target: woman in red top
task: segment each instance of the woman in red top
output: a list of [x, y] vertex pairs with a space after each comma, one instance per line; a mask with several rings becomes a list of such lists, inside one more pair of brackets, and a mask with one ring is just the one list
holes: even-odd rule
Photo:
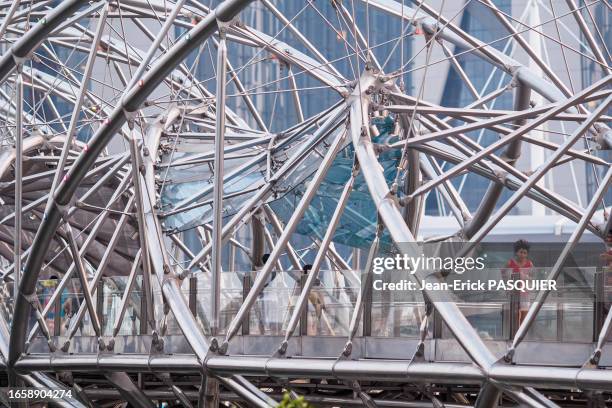
[[530, 271], [533, 266], [533, 262], [528, 258], [529, 254], [530, 246], [528, 242], [524, 240], [519, 240], [514, 243], [514, 249], [515, 257], [511, 258], [508, 262], [506, 266], [511, 272], [514, 276], [511, 278], [518, 279], [528, 279], [529, 277]]
[[[530, 244], [525, 240], [519, 240], [514, 243], [514, 249], [515, 257], [508, 260], [506, 267], [502, 272], [503, 278], [506, 280], [510, 279], [517, 280], [526, 280], [530, 278], [531, 270], [534, 266], [529, 257]], [[519, 325], [526, 315], [529, 308], [529, 294], [526, 292], [520, 292], [519, 319]]]

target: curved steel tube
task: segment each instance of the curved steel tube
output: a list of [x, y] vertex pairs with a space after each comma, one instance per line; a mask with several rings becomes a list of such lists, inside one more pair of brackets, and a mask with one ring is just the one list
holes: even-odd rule
[[[389, 191], [386, 180], [377, 165], [376, 155], [370, 138], [368, 123], [369, 101], [365, 93], [367, 89], [379, 82], [373, 73], [366, 71], [360, 80], [351, 96], [347, 102], [350, 106], [350, 130], [356, 154], [367, 185], [382, 220], [396, 245], [416, 245], [414, 237], [408, 228], [398, 207], [394, 195]], [[486, 371], [495, 363], [496, 359], [481, 340], [479, 335], [454, 303], [441, 301], [433, 301], [434, 305], [460, 344], [476, 364]], [[418, 279], [424, 279], [418, 273], [412, 276]]]
[[90, 3], [85, 0], [63, 0], [59, 6], [51, 10], [30, 30], [26, 33], [14, 44], [9, 49], [0, 60], [0, 83], [17, 67], [18, 63], [27, 57], [32, 50], [36, 47], [71, 15], [83, 5]]

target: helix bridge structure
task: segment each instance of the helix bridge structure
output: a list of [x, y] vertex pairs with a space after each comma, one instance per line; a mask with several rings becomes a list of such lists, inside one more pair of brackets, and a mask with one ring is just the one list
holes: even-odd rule
[[[607, 0], [539, 2], [553, 13], [536, 24], [506, 12], [490, 0], [475, 0], [504, 34], [488, 42], [458, 23], [458, 15], [470, 1], [445, 13], [444, 1], [358, 0], [303, 1], [293, 15], [285, 14], [281, 0], [111, 0], [0, 0], [0, 273], [3, 281], [0, 320], [1, 386], [72, 390], [70, 395], [48, 403], [64, 407], [127, 406], [276, 407], [284, 397], [303, 398], [314, 407], [605, 407], [612, 403], [612, 348], [606, 344], [612, 323], [605, 299], [606, 282], [594, 268], [587, 282], [599, 288], [574, 327], [561, 313], [555, 319], [555, 337], [540, 341], [530, 336], [550, 310], [550, 290], [538, 290], [525, 316], [516, 320], [507, 308], [488, 301], [499, 317], [499, 331], [491, 335], [454, 295], [423, 290], [402, 298], [372, 293], [372, 261], [377, 254], [398, 252], [420, 257], [423, 243], [454, 243], [464, 255], [476, 249], [522, 203], [534, 204], [572, 224], [571, 235], [544, 276], [554, 280], [566, 273], [565, 262], [585, 235], [603, 248], [612, 225], [605, 199], [612, 176], [608, 153], [612, 145], [610, 53], [591, 12], [595, 4], [610, 10]], [[455, 106], [441, 106], [426, 92], [438, 82], [427, 75], [446, 63], [470, 96]], [[566, 169], [585, 169], [596, 181], [586, 201], [543, 181]], [[549, 60], [541, 50], [553, 49], [585, 59], [601, 74], [585, 86], [561, 59]], [[448, 234], [427, 235], [426, 201], [435, 195], [455, 230]], [[461, 61], [466, 55], [479, 61], [486, 76], [495, 74], [500, 81], [485, 90]], [[337, 49], [323, 47], [303, 23], [313, 18], [336, 39]], [[399, 29], [387, 39], [372, 41], [380, 27], [371, 23], [371, 15], [382, 16]], [[457, 183], [468, 176], [484, 180], [487, 192], [478, 197]], [[441, 274], [418, 272], [408, 277], [418, 285], [439, 282]], [[562, 42], [563, 24], [573, 26], [578, 48]], [[280, 120], [274, 110], [281, 96], [292, 111]], [[516, 165], [534, 147], [545, 153], [531, 156], [528, 168]], [[257, 10], [261, 25], [245, 17]], [[12, 404], [2, 392], [0, 404]]]

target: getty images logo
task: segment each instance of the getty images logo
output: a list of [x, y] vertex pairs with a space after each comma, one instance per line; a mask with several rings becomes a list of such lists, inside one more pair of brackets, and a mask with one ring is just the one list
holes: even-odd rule
[[373, 272], [380, 275], [386, 271], [399, 270], [407, 271], [413, 275], [420, 270], [437, 271], [441, 270], [448, 271], [453, 271], [458, 274], [462, 274], [469, 270], [483, 270], [485, 267], [485, 257], [451, 257], [429, 256], [421, 255], [416, 257], [405, 254], [396, 254], [395, 256], [385, 257], [375, 257], [373, 260]]

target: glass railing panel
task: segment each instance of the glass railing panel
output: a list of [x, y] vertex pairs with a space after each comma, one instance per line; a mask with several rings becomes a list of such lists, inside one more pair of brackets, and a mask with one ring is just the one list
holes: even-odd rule
[[[159, 282], [157, 279], [152, 279], [151, 283], [154, 297], [153, 303], [155, 324], [158, 331], [167, 335], [181, 335], [182, 332], [171, 309], [166, 305], [163, 299], [163, 296]], [[183, 296], [187, 299], [188, 293], [188, 280], [186, 279], [180, 282], [180, 288]]]
[[6, 282], [0, 282], [0, 312], [1, 316], [4, 320], [10, 326], [12, 319], [13, 301], [12, 297], [13, 291], [13, 287], [12, 283]]
[[[541, 310], [538, 314], [526, 337], [527, 340], [548, 341], [567, 341], [588, 342], [592, 341], [594, 328], [593, 321], [595, 304], [598, 299], [595, 285], [598, 269], [594, 267], [579, 268], [575, 267], [562, 268], [556, 281], [556, 290], [551, 290]], [[526, 300], [521, 302], [521, 313], [520, 318], [522, 319], [523, 310], [527, 310], [535, 301], [538, 291], [530, 291]], [[535, 279], [547, 279], [551, 269], [547, 269], [538, 270], [529, 277]]]
[[[54, 279], [55, 280], [40, 280], [38, 283], [38, 288], [37, 293], [41, 308], [43, 309], [48, 306], [52, 296], [56, 289], [58, 281]], [[55, 328], [56, 324], [61, 324], [61, 320], [56, 320], [57, 308], [55, 305], [50, 305], [49, 313], [46, 315], [44, 320], [51, 335], [55, 334]], [[35, 316], [32, 310], [30, 322], [33, 326], [35, 320]]]
[[[592, 340], [594, 307], [597, 299], [595, 287], [597, 268], [564, 268], [556, 281], [556, 290], [551, 290], [546, 300], [527, 333], [526, 340], [543, 341], [573, 341], [588, 342]], [[537, 297], [539, 289], [528, 289], [524, 291], [516, 290], [474, 290], [453, 292], [454, 301], [483, 339], [507, 340], [511, 339]], [[533, 282], [547, 279], [551, 268], [531, 268], [527, 271], [512, 272], [504, 268], [480, 270], [477, 276], [471, 276], [467, 273], [459, 278], [463, 281], [470, 280], [523, 280]], [[442, 322], [442, 338], [453, 337], [446, 325]]]
[[[384, 288], [383, 283], [394, 283], [409, 282], [413, 280], [408, 272], [388, 271], [383, 275], [374, 274], [372, 281], [371, 295], [371, 324], [370, 335], [378, 337], [419, 337], [421, 323], [425, 316], [425, 305], [420, 290], [393, 290]], [[428, 331], [431, 336], [433, 319], [429, 319]]]
[[[526, 340], [541, 341], [556, 341], [558, 337], [558, 325], [559, 321], [558, 304], [554, 301], [547, 301], [538, 313], [525, 338]], [[523, 311], [520, 311], [519, 318], [521, 322], [524, 316]]]
[[[460, 310], [483, 340], [500, 340], [506, 338], [504, 325], [505, 321], [504, 317], [506, 312], [502, 303], [463, 303], [458, 305]], [[442, 324], [442, 338], [452, 338], [453, 336], [446, 324]]]
[[[319, 277], [309, 295], [306, 334], [316, 336], [348, 336], [351, 318], [354, 311], [356, 300], [360, 290], [356, 283], [359, 278], [355, 271], [335, 271], [323, 270], [319, 272]], [[362, 335], [363, 319], [360, 319], [356, 332], [357, 336]]]
[[[606, 315], [612, 308], [612, 267], [605, 267], [607, 268], [602, 268], [601, 273], [601, 296], [602, 307], [601, 308], [603, 316], [601, 316], [602, 322]], [[608, 337], [608, 341], [612, 341], [612, 334]]]
[[[466, 271], [463, 275], [455, 275], [451, 278], [447, 278], [447, 282], [456, 279], [462, 282], [481, 282], [485, 283], [485, 289], [462, 289], [449, 292], [446, 299], [439, 300], [455, 302], [460, 310], [483, 340], [502, 340], [508, 338], [510, 330], [510, 306], [512, 293], [501, 290], [490, 290], [487, 285], [490, 280], [497, 281], [508, 278], [506, 269], [496, 268], [488, 268], [490, 269]], [[441, 338], [452, 338], [453, 336], [446, 324], [441, 321]]]
[[[420, 329], [421, 323], [425, 317], [425, 305], [421, 302], [395, 301], [391, 302], [377, 302], [373, 301], [372, 308], [371, 331], [371, 336], [382, 337], [409, 337], [418, 338], [420, 334]], [[432, 320], [430, 320], [428, 330], [431, 335]]]
[[[108, 336], [112, 336], [115, 325], [120, 316], [123, 296], [128, 282], [128, 277], [121, 276], [102, 278], [103, 286], [103, 297], [99, 303], [98, 313], [101, 321], [104, 335]], [[127, 296], [125, 310], [119, 328], [118, 335], [137, 335], [141, 333], [141, 324], [143, 308], [142, 287], [142, 276], [137, 276], [130, 291]]]
[[601, 268], [589, 268], [564, 268], [558, 280], [562, 289], [557, 292], [557, 298], [561, 307], [557, 308], [560, 315], [560, 331], [558, 341], [579, 342], [592, 342], [595, 328], [595, 310], [597, 310], [597, 302], [601, 302], [601, 292], [598, 296], [597, 282], [600, 278], [602, 272]]
[[245, 277], [245, 273], [235, 272], [230, 272], [222, 274], [221, 287], [219, 323], [219, 330], [220, 334], [226, 334], [228, 328], [231, 322], [236, 315], [243, 301], [243, 285]]
[[[182, 289], [188, 303], [191, 307], [195, 308], [195, 314], [196, 320], [205, 335], [211, 335], [210, 322], [210, 318], [212, 306], [212, 298], [210, 277], [210, 273], [196, 273], [190, 276], [195, 282], [195, 288], [193, 292], [190, 288], [189, 278], [184, 280]], [[225, 334], [230, 323], [242, 303], [243, 293], [242, 289], [245, 272], [237, 271], [224, 271], [221, 275], [220, 309], [219, 314], [219, 334]]]
[[[526, 340], [543, 341], [591, 342], [597, 331], [596, 322], [604, 319], [612, 298], [612, 272], [595, 268], [564, 268], [557, 280], [557, 291], [552, 291], [527, 334]], [[351, 317], [360, 288], [361, 277], [354, 271], [334, 271], [322, 270], [310, 293], [306, 311], [301, 315], [294, 336], [303, 333], [314, 336], [347, 336]], [[449, 294], [448, 300], [454, 302], [483, 339], [509, 340], [535, 299], [538, 290], [524, 292], [505, 290], [462, 290]], [[364, 302], [364, 316], [360, 320], [357, 335], [363, 335], [363, 328], [369, 329], [366, 335], [381, 337], [418, 337], [420, 324], [425, 314], [421, 291], [373, 291]], [[256, 299], [247, 319], [248, 333], [256, 335], [284, 335], [306, 276], [299, 270], [272, 274], [263, 291]], [[220, 334], [224, 334], [243, 302], [244, 294], [252, 284], [257, 272], [223, 272], [221, 282]], [[67, 336], [69, 327], [84, 298], [78, 279], [71, 279], [44, 318], [52, 335]], [[101, 282], [102, 294], [95, 293], [93, 297], [101, 322], [104, 336], [111, 336], [117, 318], [128, 277], [104, 277]], [[206, 273], [196, 273], [181, 282], [181, 291], [205, 334], [210, 334], [208, 320], [211, 308], [210, 275]], [[129, 295], [125, 314], [118, 335], [137, 335], [141, 333], [143, 313], [142, 277], [138, 276]], [[165, 317], [162, 296], [157, 279], [152, 279], [156, 327], [167, 326], [166, 334], [180, 335], [181, 331], [171, 311]], [[41, 280], [36, 290], [42, 307], [47, 306], [58, 284], [57, 280]], [[466, 273], [461, 279], [482, 280], [504, 280], [504, 268], [482, 270], [472, 276]], [[430, 321], [428, 337], [435, 335], [444, 338], [453, 337], [440, 318], [435, 315]], [[94, 336], [89, 313], [85, 313], [82, 321], [77, 328], [76, 336]], [[12, 304], [10, 284], [4, 284], [0, 295], [4, 301], [1, 313], [10, 318], [8, 305]], [[546, 279], [551, 270], [547, 268], [532, 268], [526, 278], [532, 280]], [[35, 316], [32, 312], [29, 323], [31, 328], [34, 324]]]
[[594, 323], [594, 312], [593, 303], [563, 303], [562, 314], [562, 326], [561, 341], [572, 342], [589, 342], [593, 339]]
[[95, 332], [92, 326], [89, 313], [84, 313], [82, 320], [77, 325], [76, 320], [76, 316], [81, 305], [85, 303], [85, 299], [83, 293], [83, 289], [78, 279], [71, 279], [67, 284], [60, 297], [60, 314], [62, 322], [60, 332], [61, 337], [69, 335], [72, 326], [76, 325], [75, 336], [94, 336]]
[[291, 317], [291, 314], [300, 292], [300, 280], [302, 275], [301, 271], [288, 271], [280, 273], [272, 273], [263, 291], [257, 298], [251, 310], [249, 321], [249, 333], [259, 335], [274, 335], [278, 336], [283, 335]]

